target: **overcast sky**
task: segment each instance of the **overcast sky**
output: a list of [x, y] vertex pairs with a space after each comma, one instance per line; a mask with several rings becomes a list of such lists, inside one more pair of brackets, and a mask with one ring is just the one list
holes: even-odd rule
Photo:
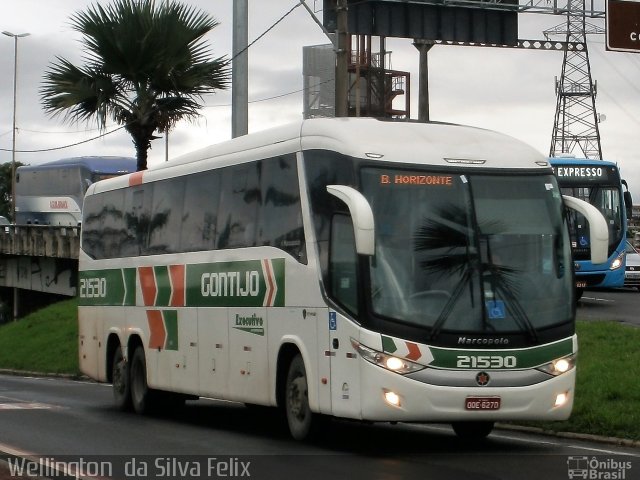
[[[549, 152], [556, 102], [554, 82], [561, 72], [562, 52], [470, 47], [435, 46], [429, 54], [431, 119], [473, 125], [503, 132], [527, 142], [544, 154]], [[99, 135], [95, 124], [70, 125], [45, 115], [40, 105], [38, 91], [46, 67], [59, 56], [81, 65], [82, 53], [80, 38], [69, 26], [69, 17], [95, 3], [87, 0], [2, 0], [0, 30], [31, 35], [18, 40], [17, 150], [36, 150], [57, 148], [90, 139]], [[326, 38], [304, 8], [300, 7], [249, 49], [249, 133], [302, 118], [302, 46], [328, 43]], [[631, 188], [636, 203], [640, 203], [640, 54], [605, 51], [603, 35], [589, 37], [589, 50], [593, 77], [598, 87], [597, 110], [607, 117], [600, 127], [603, 157], [618, 162]], [[169, 158], [174, 157], [200, 147], [231, 138], [231, 91], [223, 91], [207, 97], [203, 117], [195, 123], [181, 123], [169, 134]], [[0, 163], [11, 161], [14, 46], [12, 38], [0, 35]], [[130, 137], [123, 131], [76, 146], [47, 152], [16, 154], [16, 161], [32, 164], [78, 155], [113, 155], [136, 156]], [[207, 37], [213, 56], [231, 56], [232, 0], [183, 0], [214, 16], [221, 24]], [[249, 0], [249, 42], [259, 36], [300, 0]], [[418, 69], [418, 52], [408, 39], [389, 39], [387, 49], [392, 51], [392, 68], [411, 72], [412, 117], [417, 117]], [[521, 14], [519, 20], [519, 38], [543, 39], [542, 31], [565, 22], [565, 17], [537, 14]], [[149, 158], [150, 165], [164, 161], [165, 151], [164, 139], [154, 141]], [[306, 0], [317, 11], [321, 6], [321, 0]], [[604, 20], [592, 20], [596, 24], [604, 27]], [[281, 98], [260, 101], [275, 96]]]

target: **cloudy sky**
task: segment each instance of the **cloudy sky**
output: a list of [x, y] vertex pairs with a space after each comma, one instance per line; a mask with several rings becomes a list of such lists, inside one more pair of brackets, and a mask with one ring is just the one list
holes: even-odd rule
[[[561, 72], [562, 52], [469, 47], [435, 46], [429, 54], [431, 119], [480, 126], [503, 132], [525, 141], [545, 154], [549, 152], [556, 102], [554, 82]], [[71, 147], [64, 147], [99, 136], [95, 124], [70, 125], [45, 115], [40, 105], [38, 91], [46, 67], [59, 55], [80, 65], [82, 56], [80, 37], [70, 28], [69, 17], [95, 2], [88, 0], [0, 0], [0, 30], [31, 35], [18, 41], [17, 151], [50, 150], [45, 152], [18, 152], [16, 161], [32, 164], [78, 155], [135, 155], [130, 137], [123, 131]], [[299, 7], [249, 49], [249, 133], [300, 119], [302, 111], [302, 46], [328, 43], [326, 37], [303, 8]], [[605, 51], [603, 34], [589, 37], [589, 50], [593, 77], [598, 87], [597, 110], [607, 118], [600, 126], [603, 156], [619, 163], [636, 201], [640, 204], [640, 54]], [[169, 135], [169, 158], [174, 157], [200, 147], [231, 138], [231, 91], [224, 91], [207, 97], [202, 119], [194, 123], [181, 123]], [[13, 39], [0, 35], [0, 163], [11, 161], [13, 94]], [[231, 56], [232, 0], [182, 0], [211, 14], [221, 23], [207, 38], [214, 56]], [[300, 0], [249, 0], [249, 42], [258, 37]], [[418, 54], [409, 39], [389, 39], [387, 46], [394, 69], [412, 72], [412, 117], [417, 116], [417, 85]], [[565, 22], [564, 17], [542, 14], [520, 14], [519, 38], [543, 39], [542, 31]], [[149, 159], [150, 166], [165, 160], [165, 142], [161, 139], [154, 142]], [[313, 9], [320, 10], [322, 0], [306, 0]], [[601, 0], [596, 0], [596, 8], [604, 10]], [[604, 27], [604, 20], [593, 20], [594, 24]]]

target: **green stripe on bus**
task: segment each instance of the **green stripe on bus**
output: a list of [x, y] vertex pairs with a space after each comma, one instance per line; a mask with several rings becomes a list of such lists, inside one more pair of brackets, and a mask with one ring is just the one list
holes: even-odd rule
[[135, 304], [135, 268], [128, 268], [126, 269], [90, 270], [79, 272], [79, 305], [86, 306], [124, 305], [126, 306]]
[[135, 305], [136, 301], [136, 268], [126, 268], [122, 270], [123, 283], [125, 288], [125, 292], [123, 302], [123, 306], [131, 306]]
[[166, 333], [165, 350], [173, 350], [177, 351], [179, 349], [178, 334], [178, 312], [175, 310], [167, 310], [162, 312]]
[[169, 278], [168, 267], [166, 266], [155, 266], [154, 269], [155, 276], [157, 289], [157, 293], [155, 302], [155, 306], [168, 306], [170, 301], [171, 293], [171, 286]]
[[[244, 307], [285, 306], [285, 259], [275, 259], [195, 264], [186, 265], [185, 307]], [[88, 270], [79, 272], [80, 285], [79, 292], [79, 304], [83, 306], [131, 306], [136, 305], [137, 276], [135, 267], [122, 269]], [[168, 266], [153, 266], [157, 290], [155, 306], [168, 306], [171, 300], [172, 289]]]
[[277, 306], [284, 306], [285, 298], [285, 290], [284, 259], [274, 259], [267, 261], [271, 269], [272, 278], [265, 278], [270, 275], [263, 270], [263, 265], [261, 260], [249, 261], [227, 262], [186, 265], [187, 286], [186, 291], [186, 305], [191, 306], [214, 307], [227, 307], [231, 306], [244, 307]]
[[[483, 367], [477, 365], [490, 365], [499, 364], [507, 368], [524, 369], [537, 367], [554, 360], [573, 353], [573, 339], [569, 338], [564, 340], [537, 347], [505, 350], [479, 350], [449, 349], [434, 347], [429, 347], [434, 359], [428, 366], [439, 368], [449, 368], [492, 369], [491, 365]], [[516, 360], [514, 362], [506, 361], [507, 358]], [[493, 361], [498, 358], [504, 361]]]

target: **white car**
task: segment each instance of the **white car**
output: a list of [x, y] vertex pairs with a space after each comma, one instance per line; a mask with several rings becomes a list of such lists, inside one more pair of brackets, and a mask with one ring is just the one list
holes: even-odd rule
[[628, 240], [626, 243], [626, 263], [624, 283], [624, 287], [633, 287], [640, 290], [640, 254], [632, 245]]

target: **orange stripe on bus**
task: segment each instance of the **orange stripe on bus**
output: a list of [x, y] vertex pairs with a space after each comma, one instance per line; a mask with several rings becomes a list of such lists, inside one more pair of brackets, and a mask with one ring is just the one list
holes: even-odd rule
[[147, 306], [154, 306], [157, 293], [157, 288], [155, 280], [153, 267], [139, 267], [138, 270], [144, 305]]
[[154, 349], [161, 349], [164, 347], [166, 339], [166, 332], [161, 311], [157, 310], [149, 310], [146, 312], [150, 331], [149, 348]]
[[171, 280], [172, 292], [169, 306], [176, 307], [185, 306], [185, 265], [169, 265], [169, 271]]
[[140, 185], [143, 183], [143, 171], [138, 171], [140, 172], [135, 172], [129, 175], [129, 186]]

